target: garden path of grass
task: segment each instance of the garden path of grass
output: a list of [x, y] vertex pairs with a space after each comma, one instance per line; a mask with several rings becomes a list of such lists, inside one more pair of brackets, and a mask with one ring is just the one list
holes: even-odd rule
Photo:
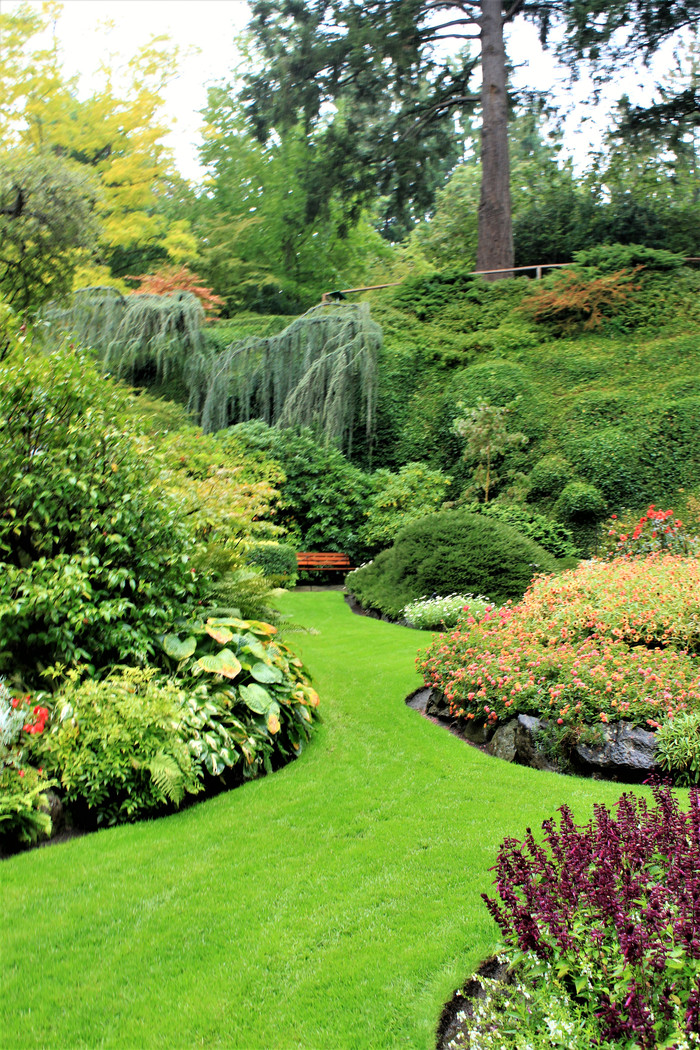
[[305, 1048], [432, 1048], [441, 1005], [495, 945], [497, 932], [479, 896], [492, 881], [488, 869], [505, 834], [520, 836], [568, 801], [579, 819], [587, 818], [595, 801], [614, 803], [620, 786], [560, 777], [506, 764], [486, 756], [404, 706], [404, 697], [419, 685], [413, 657], [429, 636], [352, 614], [337, 591], [285, 595], [282, 603], [295, 621], [315, 628], [319, 634], [292, 634], [289, 639], [315, 676], [325, 722], [300, 760], [273, 775], [164, 819], [116, 828], [11, 858], [0, 865], [2, 900], [2, 986], [0, 1044], [3, 1048], [158, 1047]]

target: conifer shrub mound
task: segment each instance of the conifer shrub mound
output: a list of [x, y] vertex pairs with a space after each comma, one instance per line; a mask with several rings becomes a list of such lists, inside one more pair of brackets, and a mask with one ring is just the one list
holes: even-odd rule
[[484, 594], [497, 605], [521, 597], [535, 574], [554, 572], [556, 560], [536, 543], [509, 526], [483, 516], [457, 510], [445, 510], [425, 517], [406, 526], [398, 535], [392, 547], [382, 553], [371, 563], [347, 575], [347, 587], [362, 605], [396, 619], [406, 605], [426, 595], [448, 595], [456, 592]]

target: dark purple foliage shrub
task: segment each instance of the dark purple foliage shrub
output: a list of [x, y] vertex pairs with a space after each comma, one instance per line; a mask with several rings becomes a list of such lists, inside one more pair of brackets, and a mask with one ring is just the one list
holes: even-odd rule
[[687, 1034], [700, 1032], [700, 794], [691, 789], [688, 812], [683, 812], [669, 787], [653, 786], [654, 806], [630, 793], [622, 795], [614, 814], [601, 805], [595, 807], [595, 817], [585, 826], [575, 826], [569, 807], [561, 806], [559, 826], [553, 819], [543, 822], [544, 844], [537, 844], [529, 828], [523, 843], [511, 838], [504, 840], [494, 869], [500, 902], [483, 895], [489, 910], [510, 946], [535, 955], [562, 978], [569, 994], [597, 1016], [603, 1038], [649, 1049], [661, 1045], [674, 1047], [676, 1038], [685, 1046]]

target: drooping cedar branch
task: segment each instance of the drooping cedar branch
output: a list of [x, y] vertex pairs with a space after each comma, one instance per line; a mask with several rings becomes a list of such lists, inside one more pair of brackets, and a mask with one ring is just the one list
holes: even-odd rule
[[190, 408], [198, 416], [205, 431], [217, 431], [235, 422], [257, 419], [283, 426], [303, 425], [312, 427], [328, 441], [334, 441], [347, 451], [351, 450], [354, 434], [362, 424], [370, 442], [374, 433], [378, 351], [382, 343], [381, 328], [371, 320], [368, 304], [343, 303], [317, 306], [295, 320], [279, 334], [266, 338], [249, 338], [234, 344], [215, 357], [195, 359], [184, 371], [190, 394]]

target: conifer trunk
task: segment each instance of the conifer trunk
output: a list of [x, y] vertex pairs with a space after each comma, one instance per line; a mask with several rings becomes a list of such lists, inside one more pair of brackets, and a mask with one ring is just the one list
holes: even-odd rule
[[[481, 0], [482, 87], [481, 91], [482, 111], [481, 156], [482, 173], [480, 202], [478, 216], [478, 245], [476, 270], [507, 270], [513, 266], [514, 255], [511, 212], [506, 61], [501, 0]], [[486, 278], [492, 280], [512, 276], [509, 271]]]

